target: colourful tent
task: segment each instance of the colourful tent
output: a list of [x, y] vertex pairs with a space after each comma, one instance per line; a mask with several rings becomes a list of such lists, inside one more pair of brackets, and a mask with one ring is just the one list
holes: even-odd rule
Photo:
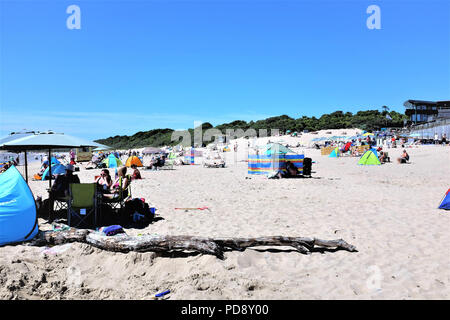
[[[52, 176], [55, 175], [62, 174], [66, 173], [65, 172], [66, 167], [60, 163], [56, 163], [58, 164], [52, 164], [51, 167]], [[49, 179], [49, 167], [47, 167], [42, 176], [42, 180], [46, 180]]]
[[132, 167], [130, 166], [134, 164], [138, 167], [142, 167], [143, 165], [140, 159], [136, 156], [130, 156], [127, 160], [125, 165], [128, 167]]
[[381, 163], [377, 155], [377, 152], [374, 148], [370, 149], [363, 154], [358, 162], [359, 165], [381, 165]]
[[337, 146], [330, 154], [329, 157], [340, 157], [340, 152]]
[[441, 209], [450, 210], [450, 189], [448, 189], [438, 208]]
[[303, 168], [304, 154], [277, 154], [270, 155], [264, 154], [262, 155], [248, 155], [248, 174], [264, 174], [266, 175], [272, 172], [280, 170], [286, 171], [286, 165], [287, 161], [289, 161], [298, 168], [301, 175], [303, 172]]
[[38, 232], [38, 223], [36, 206], [32, 192], [24, 179], [14, 165], [0, 175], [0, 245], [2, 245], [30, 240], [36, 236]]
[[105, 163], [108, 168], [116, 168], [123, 165], [120, 159], [117, 158], [113, 155], [115, 154], [110, 154], [107, 158], [102, 161], [102, 163]]

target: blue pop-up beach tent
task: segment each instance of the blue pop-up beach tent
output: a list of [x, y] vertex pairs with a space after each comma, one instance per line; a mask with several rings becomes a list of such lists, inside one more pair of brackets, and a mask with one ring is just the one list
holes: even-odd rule
[[[51, 164], [60, 164], [60, 161], [55, 157], [51, 157]], [[48, 164], [48, 160], [46, 160], [42, 163], [44, 163]]]
[[330, 153], [329, 157], [340, 157], [340, 152], [338, 147], [337, 147]]
[[450, 210], [450, 189], [448, 189], [438, 208], [441, 209]]
[[[64, 174], [65, 172], [66, 167], [60, 163], [56, 163], [51, 165], [51, 169], [52, 175]], [[42, 180], [46, 180], [49, 179], [49, 167], [47, 167], [42, 176]]]
[[0, 175], [0, 245], [2, 245], [30, 240], [36, 236], [38, 232], [37, 213], [36, 207], [33, 195], [27, 184], [15, 166], [11, 166], [9, 169]]

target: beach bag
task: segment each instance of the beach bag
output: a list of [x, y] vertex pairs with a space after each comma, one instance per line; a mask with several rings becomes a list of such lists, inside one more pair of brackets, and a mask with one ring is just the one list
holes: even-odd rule
[[133, 198], [125, 203], [124, 211], [122, 214], [123, 223], [135, 223], [137, 222], [145, 224], [145, 223], [149, 223], [154, 219], [154, 215], [151, 211], [148, 203], [139, 198]]
[[310, 158], [305, 157], [303, 161], [303, 175], [310, 176], [311, 176], [312, 166], [312, 159]]

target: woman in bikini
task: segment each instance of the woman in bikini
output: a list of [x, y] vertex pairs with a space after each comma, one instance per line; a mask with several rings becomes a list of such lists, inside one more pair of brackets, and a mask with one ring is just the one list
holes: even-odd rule
[[128, 187], [130, 183], [130, 178], [127, 174], [126, 176], [127, 169], [128, 168], [124, 166], [118, 169], [118, 177], [115, 181], [112, 187], [111, 193], [105, 194], [104, 193], [104, 197], [111, 199], [119, 198], [122, 193], [122, 198], [126, 198], [128, 195]]

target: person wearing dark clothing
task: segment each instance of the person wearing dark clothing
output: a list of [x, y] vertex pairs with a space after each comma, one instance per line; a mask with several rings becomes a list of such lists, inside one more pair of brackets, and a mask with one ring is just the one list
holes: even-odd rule
[[58, 175], [51, 189], [51, 190], [50, 194], [53, 199], [58, 198], [66, 197], [69, 196], [69, 184], [72, 183], [80, 183], [80, 180], [78, 176], [73, 174], [74, 169], [73, 165], [67, 165], [66, 168], [66, 173], [61, 175]]

